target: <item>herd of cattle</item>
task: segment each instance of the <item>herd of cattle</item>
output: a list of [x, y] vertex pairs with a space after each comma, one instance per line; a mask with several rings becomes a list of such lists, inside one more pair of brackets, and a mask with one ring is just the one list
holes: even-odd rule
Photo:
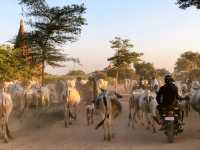
[[[42, 87], [38, 86], [36, 82], [30, 81], [29, 85], [25, 87], [17, 81], [9, 82], [4, 83], [0, 92], [0, 113], [1, 133], [6, 143], [12, 137], [8, 127], [8, 123], [9, 117], [12, 111], [19, 111], [23, 113], [28, 111], [31, 108], [35, 108], [36, 111], [41, 107], [48, 108], [51, 104], [55, 103], [59, 103], [63, 104], [64, 108], [64, 121], [65, 127], [70, 127], [68, 126], [72, 124], [72, 120], [76, 120], [77, 116], [77, 107], [82, 101], [86, 106], [86, 117], [88, 125], [93, 123], [94, 112], [98, 112], [102, 116], [102, 120], [97, 124], [96, 129], [103, 126], [104, 132], [104, 140], [110, 141], [112, 138], [112, 119], [116, 118], [122, 111], [122, 107], [121, 100], [124, 97], [115, 91], [109, 90], [109, 82], [103, 79], [95, 80], [93, 77], [88, 80], [59, 80], [53, 83], [48, 84]], [[156, 95], [156, 90], [152, 85], [148, 87], [144, 87], [138, 86], [137, 81], [125, 80], [125, 90], [130, 89], [129, 104], [129, 118], [128, 125], [134, 127], [136, 122], [140, 122], [148, 128], [152, 128], [153, 132], [156, 132], [156, 118], [158, 118]], [[196, 111], [200, 114], [200, 85], [198, 81], [193, 81], [189, 87], [187, 84], [177, 81], [175, 83], [179, 90], [179, 94], [183, 97], [189, 97], [190, 99], [186, 99], [178, 103], [182, 114], [182, 118], [185, 114], [188, 116], [190, 109], [190, 105]], [[160, 87], [159, 84], [156, 88]]]

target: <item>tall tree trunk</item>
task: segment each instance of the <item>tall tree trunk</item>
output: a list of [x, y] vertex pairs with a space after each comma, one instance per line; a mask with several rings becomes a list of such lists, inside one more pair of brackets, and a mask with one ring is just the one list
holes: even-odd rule
[[118, 74], [119, 74], [117, 70], [116, 74], [115, 83], [115, 92], [117, 92], [118, 80]]
[[45, 62], [43, 60], [42, 64], [42, 68], [41, 79], [41, 84], [43, 87], [44, 83], [44, 72], [45, 66]]
[[98, 94], [97, 84], [95, 78], [92, 79], [93, 83], [93, 100], [96, 101]]

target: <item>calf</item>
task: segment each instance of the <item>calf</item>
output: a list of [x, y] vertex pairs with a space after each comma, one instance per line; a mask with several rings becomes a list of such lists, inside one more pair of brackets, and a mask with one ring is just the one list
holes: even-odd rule
[[86, 115], [87, 123], [88, 125], [93, 124], [94, 120], [93, 118], [94, 114], [94, 103], [93, 103], [86, 105]]

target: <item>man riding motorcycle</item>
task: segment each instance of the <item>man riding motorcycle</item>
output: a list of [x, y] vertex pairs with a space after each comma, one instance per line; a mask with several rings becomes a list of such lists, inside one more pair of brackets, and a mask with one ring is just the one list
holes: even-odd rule
[[[178, 88], [177, 87], [174, 83], [173, 84], [174, 80], [171, 75], [166, 75], [164, 81], [165, 79], [165, 85], [161, 87], [157, 94], [157, 97], [156, 98], [158, 103], [158, 107], [157, 108], [159, 112], [160, 116], [162, 116], [164, 112], [162, 111], [167, 110], [168, 110], [172, 108], [177, 107], [178, 101], [176, 100], [183, 100], [183, 98], [179, 96], [178, 92]], [[180, 115], [180, 114], [181, 113], [177, 114]], [[162, 131], [162, 126], [161, 129]]]

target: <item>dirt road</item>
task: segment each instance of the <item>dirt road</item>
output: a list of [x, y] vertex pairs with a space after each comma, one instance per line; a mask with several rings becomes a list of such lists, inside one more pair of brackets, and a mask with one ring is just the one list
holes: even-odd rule
[[[166, 139], [162, 132], [154, 134], [150, 131], [139, 125], [133, 130], [127, 126], [128, 116], [128, 105], [127, 100], [123, 100], [123, 113], [115, 120], [114, 124], [114, 128], [115, 138], [110, 142], [103, 142], [103, 129], [94, 130], [95, 125], [88, 127], [86, 124], [84, 107], [81, 108], [78, 116], [78, 120], [69, 128], [64, 128], [63, 117], [61, 110], [54, 113], [50, 109], [47, 113], [43, 113], [39, 116], [28, 114], [23, 122], [16, 120], [12, 119], [10, 123], [10, 127], [14, 134], [15, 138], [7, 144], [4, 144], [2, 140], [0, 142], [0, 150], [158, 150], [200, 150], [200, 121], [199, 117], [196, 113], [192, 113], [189, 119], [187, 119], [184, 133], [176, 137], [176, 142], [173, 144], [167, 144]], [[96, 125], [98, 121], [98, 117], [95, 121]]]

